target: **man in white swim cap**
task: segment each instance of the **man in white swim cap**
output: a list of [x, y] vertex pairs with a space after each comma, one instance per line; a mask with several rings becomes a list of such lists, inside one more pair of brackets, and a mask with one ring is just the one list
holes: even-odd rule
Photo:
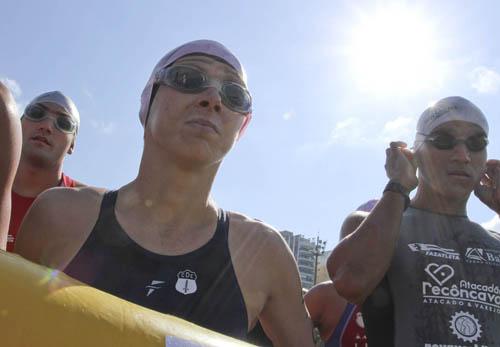
[[[244, 340], [258, 319], [276, 346], [312, 346], [312, 326], [303, 303], [297, 266], [289, 249], [277, 231], [263, 222], [218, 207], [210, 195], [212, 185], [222, 160], [240, 137], [251, 117], [252, 101], [242, 66], [237, 58], [222, 44], [208, 40], [199, 40], [184, 44], [165, 55], [154, 68], [141, 97], [140, 120], [144, 127], [144, 149], [137, 179], [115, 191], [109, 191], [87, 188], [79, 191], [53, 190], [41, 196], [30, 212], [24, 224], [18, 244], [18, 251], [29, 259], [60, 270], [84, 282], [125, 299], [158, 311], [171, 314], [218, 332]], [[67, 245], [62, 252], [50, 252], [54, 242]], [[61, 208], [66, 211], [66, 219], [56, 218]]]
[[[387, 150], [386, 171], [389, 181], [380, 200], [371, 213], [356, 212], [350, 215], [344, 224], [351, 224], [354, 233], [337, 246], [328, 261], [329, 273], [338, 292], [352, 302], [362, 303], [369, 346], [464, 345], [469, 342], [478, 345], [496, 345], [500, 340], [500, 310], [492, 309], [495, 288], [500, 288], [500, 236], [467, 219], [466, 205], [473, 190], [485, 205], [498, 214], [500, 210], [500, 162], [496, 160], [487, 160], [488, 124], [484, 115], [476, 105], [461, 97], [447, 97], [425, 110], [418, 121], [413, 152], [402, 142], [392, 142]], [[416, 193], [410, 203], [409, 193], [416, 187]]]
[[63, 173], [63, 165], [66, 155], [74, 152], [76, 137], [80, 123], [79, 112], [71, 99], [58, 91], [50, 91], [42, 94], [34, 98], [27, 106], [22, 114], [21, 121], [23, 137], [21, 157], [12, 190], [12, 207], [7, 244], [7, 251], [13, 252], [18, 231], [22, 221], [29, 208], [40, 193], [50, 188], [57, 187], [75, 187], [84, 185]]

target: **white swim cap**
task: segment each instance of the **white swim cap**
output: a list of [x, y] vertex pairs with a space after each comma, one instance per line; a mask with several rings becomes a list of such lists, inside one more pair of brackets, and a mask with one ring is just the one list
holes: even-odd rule
[[76, 131], [77, 133], [80, 123], [80, 119], [79, 112], [76, 106], [72, 100], [59, 91], [52, 91], [50, 92], [44, 93], [36, 97], [27, 105], [26, 109], [33, 105], [41, 103], [52, 103], [56, 104], [62, 108], [67, 114], [69, 116], [76, 122]]
[[478, 125], [484, 132], [487, 137], [489, 128], [486, 118], [480, 109], [470, 101], [460, 96], [450, 96], [442, 99], [426, 109], [421, 115], [418, 121], [414, 147], [417, 148], [434, 129], [440, 125], [452, 121], [462, 121]]

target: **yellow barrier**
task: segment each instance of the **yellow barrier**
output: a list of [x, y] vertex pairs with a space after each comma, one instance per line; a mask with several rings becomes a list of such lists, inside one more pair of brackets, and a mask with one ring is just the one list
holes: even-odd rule
[[67, 276], [63, 273], [34, 264], [17, 255], [0, 251], [0, 345], [7, 347], [81, 347], [107, 346], [173, 347], [230, 346], [241, 347], [250, 345], [203, 328], [175, 317], [163, 314], [131, 303], [90, 287]]

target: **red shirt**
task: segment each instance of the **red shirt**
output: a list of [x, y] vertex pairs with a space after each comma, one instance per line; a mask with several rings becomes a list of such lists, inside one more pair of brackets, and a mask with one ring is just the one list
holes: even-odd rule
[[[13, 252], [16, 238], [18, 230], [25, 215], [32, 204], [37, 197], [25, 197], [18, 194], [13, 191], [11, 193], [12, 200], [11, 215], [9, 226], [8, 236], [7, 243], [7, 252]], [[67, 176], [63, 174], [59, 187], [75, 187], [76, 184], [74, 180]]]
[[368, 347], [367, 338], [365, 332], [363, 319], [358, 306], [348, 303], [344, 312], [335, 330], [329, 340], [325, 343], [325, 347]]

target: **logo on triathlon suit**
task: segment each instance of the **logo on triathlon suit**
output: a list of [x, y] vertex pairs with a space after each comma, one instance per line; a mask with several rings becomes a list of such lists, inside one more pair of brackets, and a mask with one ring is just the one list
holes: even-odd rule
[[495, 313], [500, 315], [500, 287], [494, 283], [489, 284], [485, 283], [471, 282], [467, 280], [459, 278], [452, 267], [446, 264], [429, 263], [424, 270], [430, 279], [422, 281], [422, 298], [424, 304], [441, 305], [450, 305], [454, 306], [467, 307], [473, 310], [482, 310]]
[[453, 334], [465, 342], [476, 342], [481, 336], [481, 326], [478, 320], [473, 315], [466, 312], [461, 311], [456, 313], [451, 317], [450, 324], [450, 328]]
[[467, 248], [465, 255], [466, 261], [469, 263], [479, 263], [496, 266], [500, 266], [500, 251], [496, 250], [492, 250], [480, 248]]
[[363, 329], [365, 328], [363, 317], [361, 312], [356, 312], [356, 316], [355, 321], [358, 326], [359, 327]]
[[444, 284], [453, 277], [454, 273], [454, 271], [452, 267], [448, 265], [439, 265], [434, 263], [431, 263], [425, 268], [425, 272], [438, 284], [441, 286]]
[[415, 243], [411, 243], [407, 245], [413, 252], [417, 252], [429, 256], [438, 257], [453, 260], [460, 260], [460, 257], [459, 253], [452, 249], [448, 249], [440, 247], [436, 245], [431, 244]]
[[156, 289], [161, 289], [161, 285], [165, 283], [165, 281], [163, 281], [153, 280], [150, 285], [148, 285], [144, 288], [148, 289], [146, 296], [150, 296]]
[[177, 281], [175, 287], [177, 291], [185, 295], [191, 294], [196, 292], [197, 290], [197, 286], [196, 282], [197, 276], [195, 272], [188, 270], [183, 270], [185, 271], [180, 271], [177, 275]]

